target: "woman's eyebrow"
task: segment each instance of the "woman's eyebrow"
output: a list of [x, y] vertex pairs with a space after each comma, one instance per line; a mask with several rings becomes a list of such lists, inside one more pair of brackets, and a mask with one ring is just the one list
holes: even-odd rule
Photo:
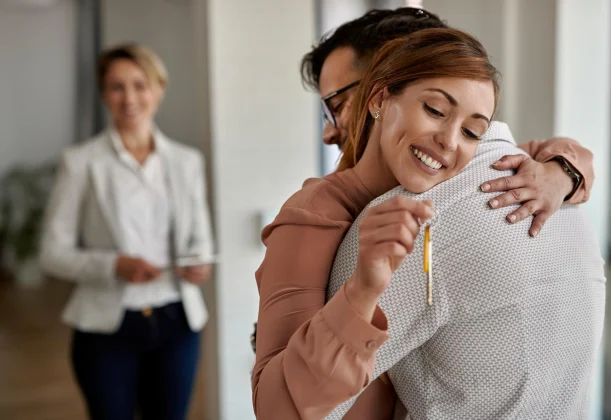
[[[456, 106], [458, 105], [458, 101], [452, 96], [447, 92], [442, 89], [436, 88], [429, 88], [424, 90], [429, 91], [437, 92], [443, 94], [446, 98], [451, 104], [451, 105]], [[487, 117], [479, 113], [476, 113], [471, 116], [473, 118], [482, 119], [486, 121], [489, 126], [490, 124], [490, 119]]]

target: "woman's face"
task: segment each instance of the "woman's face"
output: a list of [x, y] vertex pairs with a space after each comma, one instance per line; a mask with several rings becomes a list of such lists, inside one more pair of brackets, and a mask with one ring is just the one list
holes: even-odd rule
[[122, 129], [136, 129], [143, 125], [150, 124], [153, 120], [163, 94], [163, 89], [157, 84], [150, 81], [142, 69], [133, 61], [126, 59], [121, 59], [113, 62], [110, 66], [105, 77], [103, 95], [104, 101], [112, 117], [114, 125]]
[[[494, 111], [494, 91], [492, 82], [453, 78], [424, 79], [406, 87], [399, 95], [393, 96], [385, 95], [381, 102], [380, 116], [373, 126], [379, 124], [380, 145], [383, 156], [396, 179], [405, 188], [414, 193], [421, 193], [458, 174], [471, 160], [475, 154], [479, 140], [488, 128]], [[369, 109], [373, 114], [377, 108], [372, 102]]]

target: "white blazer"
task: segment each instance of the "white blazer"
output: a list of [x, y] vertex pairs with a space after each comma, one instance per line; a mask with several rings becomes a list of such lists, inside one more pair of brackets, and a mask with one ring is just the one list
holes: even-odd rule
[[[67, 324], [84, 331], [110, 333], [115, 332], [120, 327], [124, 312], [122, 301], [125, 282], [117, 279], [114, 269], [117, 256], [126, 251], [117, 217], [110, 172], [111, 164], [118, 156], [111, 143], [111, 138], [108, 130], [82, 144], [71, 147], [64, 152], [47, 209], [41, 246], [40, 263], [43, 271], [54, 277], [74, 282], [78, 285], [71, 297], [62, 317]], [[157, 150], [163, 159], [172, 190], [175, 250], [177, 255], [198, 255], [203, 262], [213, 262], [213, 240], [205, 191], [205, 177], [203, 157], [199, 151], [169, 139], [157, 130], [155, 137]], [[204, 326], [209, 317], [200, 287], [179, 279], [179, 287], [185, 312], [191, 329], [197, 331]]]

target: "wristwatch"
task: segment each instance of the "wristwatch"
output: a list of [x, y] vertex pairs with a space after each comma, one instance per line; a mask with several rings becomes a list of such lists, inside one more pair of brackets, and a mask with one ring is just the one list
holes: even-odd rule
[[573, 188], [569, 194], [565, 197], [564, 201], [571, 199], [580, 186], [583, 178], [581, 174], [576, 170], [574, 166], [563, 157], [561, 156], [556, 156], [551, 160], [557, 161], [565, 172], [573, 181]]

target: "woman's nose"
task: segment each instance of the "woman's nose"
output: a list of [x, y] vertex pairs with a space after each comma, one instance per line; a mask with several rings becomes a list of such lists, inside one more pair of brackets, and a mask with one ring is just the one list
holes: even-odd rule
[[460, 127], [457, 127], [452, 124], [448, 124], [444, 129], [437, 134], [436, 139], [437, 142], [441, 147], [444, 151], [452, 152], [456, 150], [458, 145], [458, 141], [460, 136]]

